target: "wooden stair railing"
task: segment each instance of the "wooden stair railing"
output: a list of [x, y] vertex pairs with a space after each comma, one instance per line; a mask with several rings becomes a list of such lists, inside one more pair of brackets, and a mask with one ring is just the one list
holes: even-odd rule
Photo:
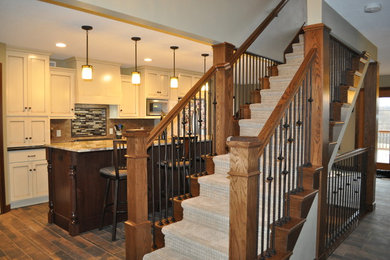
[[[234, 46], [226, 43], [213, 46], [214, 52], [214, 64], [188, 92], [171, 110], [150, 133], [144, 130], [127, 130], [125, 134], [128, 141], [128, 180], [127, 184], [128, 196], [128, 205], [129, 219], [125, 222], [126, 242], [126, 259], [141, 259], [144, 255], [152, 250], [152, 238], [150, 234], [151, 223], [148, 219], [148, 193], [152, 192], [152, 207], [159, 209], [159, 214], [167, 216], [168, 210], [169, 198], [181, 193], [183, 197], [187, 197], [190, 179], [187, 172], [194, 171], [203, 171], [205, 167], [203, 156], [207, 154], [221, 154], [226, 153], [226, 138], [232, 134], [233, 99], [232, 66], [258, 37], [279, 13], [289, 0], [282, 0], [239, 48], [234, 53]], [[194, 149], [187, 158], [176, 152], [182, 150], [185, 137], [195, 140]], [[207, 83], [213, 85], [208, 93], [203, 93], [200, 88]], [[181, 183], [180, 187], [175, 190], [169, 183]], [[158, 177], [158, 183], [154, 183], [153, 177], [156, 173]], [[158, 195], [153, 193], [156, 187], [153, 185], [158, 185]], [[171, 218], [163, 218], [165, 222], [175, 221]], [[152, 186], [148, 192], [148, 183]], [[158, 198], [155, 206], [155, 199], [155, 194]], [[198, 148], [201, 152], [197, 152]]]
[[[303, 177], [304, 173], [303, 168], [311, 168], [310, 140], [311, 127], [310, 123], [312, 116], [319, 116], [311, 111], [312, 102], [318, 102], [312, 98], [313, 86], [311, 85], [317, 53], [316, 49], [312, 48], [309, 52], [282, 96], [257, 138], [253, 137], [232, 137], [228, 143], [230, 150], [230, 226], [229, 255], [230, 259], [255, 259], [260, 251], [259, 259], [270, 257], [284, 259], [288, 259], [291, 254], [307, 214], [316, 193], [315, 189], [304, 189]], [[256, 226], [261, 237], [260, 247], [258, 251], [258, 236]], [[291, 204], [298, 206], [299, 210], [290, 211]], [[262, 197], [259, 199], [259, 186], [262, 190]], [[311, 186], [314, 188], [315, 182], [313, 177]], [[263, 222], [259, 224], [259, 214]]]

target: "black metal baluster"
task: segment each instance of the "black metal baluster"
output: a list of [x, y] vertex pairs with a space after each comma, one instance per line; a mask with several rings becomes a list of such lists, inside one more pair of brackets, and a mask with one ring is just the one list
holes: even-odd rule
[[[189, 142], [192, 144], [193, 153], [193, 157], [190, 157], [190, 159], [193, 159], [194, 165], [192, 174], [194, 174], [194, 176], [198, 177], [198, 166], [197, 159], [198, 159], [196, 151], [197, 135], [197, 118], [198, 114], [197, 109], [197, 99], [195, 94], [193, 102], [194, 100], [193, 109], [194, 107], [193, 117], [193, 124], [194, 128], [193, 135], [193, 142]], [[189, 177], [190, 178], [191, 174]]]
[[215, 77], [214, 80], [214, 85], [213, 83], [214, 91], [214, 100], [213, 105], [214, 103], [213, 118], [213, 143], [213, 155], [216, 155], [216, 141], [215, 143], [216, 137], [216, 107], [217, 103], [216, 98], [216, 90]]
[[268, 233], [266, 238], [264, 238], [264, 234], [266, 229], [265, 218], [266, 218], [265, 215], [266, 214], [265, 210], [265, 204], [266, 184], [266, 179], [265, 175], [266, 171], [266, 163], [267, 159], [266, 157], [267, 153], [265, 148], [264, 147], [262, 158], [262, 184], [262, 193], [261, 191], [262, 197], [262, 212], [261, 235], [261, 247], [262, 257], [265, 257], [264, 253], [267, 249], [268, 251], [268, 243], [264, 246], [266, 240], [264, 239], [268, 239]]
[[[268, 205], [267, 212], [267, 234], [269, 234], [270, 234], [271, 230], [271, 192], [273, 179], [272, 174], [272, 157], [273, 153], [272, 152], [272, 148], [273, 136], [271, 136], [269, 144], [267, 145], [269, 158], [268, 161], [268, 175], [267, 179], [268, 187], [268, 194], [267, 201]], [[268, 246], [270, 249], [270, 255], [273, 255], [274, 253], [273, 247], [272, 243], [273, 239], [271, 239], [269, 235], [267, 235], [267, 242]]]
[[151, 171], [151, 193], [152, 211], [152, 232], [153, 248], [157, 248], [156, 241], [155, 232], [156, 228], [155, 224], [156, 220], [156, 216], [155, 199], [155, 174], [154, 167], [155, 163], [154, 158], [154, 142], [151, 146], [151, 166], [152, 164]]
[[178, 189], [177, 196], [178, 200], [182, 200], [181, 191], [181, 170], [180, 163], [181, 159], [180, 152], [180, 146], [181, 146], [180, 142], [181, 123], [182, 123], [180, 119], [180, 113], [178, 113], [177, 118], [177, 135], [176, 154], [176, 161], [175, 161], [177, 169], [177, 175]]
[[294, 95], [293, 104], [293, 120], [292, 118], [293, 136], [292, 148], [293, 154], [293, 163], [292, 182], [292, 189], [296, 191], [300, 191], [300, 189], [299, 185], [295, 185], [297, 184], [299, 179], [298, 177], [299, 171], [299, 166], [301, 166], [296, 163], [297, 149], [296, 151], [297, 139], [296, 133], [297, 127], [296, 123], [297, 121], [297, 117], [296, 112], [297, 114], [296, 102], [297, 98], [297, 94]]
[[202, 96], [202, 92], [200, 91], [198, 92], [199, 98], [199, 102], [197, 105], [199, 113], [198, 118], [199, 139], [198, 143], [197, 141], [197, 146], [199, 153], [199, 172], [201, 175], [201, 176], [203, 175], [204, 167], [204, 162], [203, 158], [204, 154], [202, 152], [202, 148], [204, 141], [202, 130], [202, 113], [205, 111], [202, 111], [202, 102], [203, 104]]
[[284, 156], [283, 154], [284, 159], [282, 175], [283, 175], [283, 195], [282, 193], [283, 199], [283, 223], [285, 223], [289, 220], [288, 215], [287, 208], [288, 210], [286, 203], [288, 202], [286, 198], [286, 195], [288, 191], [287, 188], [287, 176], [289, 173], [287, 169], [288, 165], [287, 158], [287, 153], [288, 133], [288, 127], [289, 129], [288, 123], [288, 119], [287, 114], [286, 112], [284, 116], [283, 133], [283, 146]]
[[[166, 225], [167, 224], [169, 224], [168, 215], [168, 206], [169, 196], [168, 177], [168, 162], [167, 158], [168, 154], [167, 139], [168, 132], [167, 134], [167, 129], [164, 130], [165, 133], [163, 137], [164, 141], [164, 176], [165, 196], [165, 214], [164, 216]], [[161, 166], [161, 160], [160, 162], [160, 168]]]
[[[276, 217], [277, 198], [276, 194], [277, 188], [278, 175], [277, 168], [278, 163], [277, 159], [278, 155], [277, 156], [278, 148], [278, 140], [277, 135], [278, 131], [276, 126], [273, 137], [274, 144], [273, 155], [273, 175], [274, 179], [273, 184], [273, 207], [272, 230], [271, 234], [275, 234]], [[272, 251], [275, 252], [275, 235], [272, 235]]]
[[183, 191], [182, 198], [185, 199], [186, 199], [187, 195], [186, 196], [187, 191], [186, 186], [186, 170], [187, 172], [186, 166], [186, 162], [185, 157], [186, 159], [185, 143], [187, 122], [188, 118], [186, 118], [186, 105], [183, 109], [183, 122], [182, 120], [183, 128], [183, 133], [181, 143], [182, 141], [182, 149], [180, 163], [182, 170], [182, 183]]
[[[161, 184], [162, 186], [161, 179], [161, 165], [160, 167], [161, 159], [161, 135], [159, 135], [158, 138], [158, 187], [159, 193], [158, 191], [159, 197], [159, 201], [158, 199], [159, 207], [159, 225], [163, 225], [162, 221], [163, 217], [162, 206], [162, 189]], [[154, 168], [154, 165], [153, 166]]]
[[284, 161], [282, 146], [283, 148], [283, 119], [281, 119], [278, 127], [279, 129], [279, 152], [278, 159], [279, 165], [278, 172], [278, 180], [279, 178], [278, 187], [278, 222], [281, 226], [281, 222], [282, 216], [281, 217], [282, 211], [282, 201], [283, 197], [282, 192], [282, 169], [283, 159]]
[[[174, 191], [175, 186], [174, 183], [174, 169], [176, 164], [175, 159], [174, 153], [175, 149], [175, 145], [174, 128], [174, 123], [172, 119], [171, 124], [171, 139], [170, 137], [171, 146], [170, 144], [171, 150], [171, 161], [170, 159], [171, 167], [171, 206], [173, 209]], [[172, 222], [175, 222], [174, 214], [172, 214]]]

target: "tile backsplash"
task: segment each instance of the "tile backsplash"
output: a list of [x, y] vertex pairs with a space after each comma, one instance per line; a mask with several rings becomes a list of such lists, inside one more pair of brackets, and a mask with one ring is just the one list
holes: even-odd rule
[[75, 107], [75, 117], [77, 118], [71, 120], [71, 137], [99, 137], [107, 135], [107, 108], [103, 107], [88, 107], [77, 105]]
[[[73, 136], [71, 131], [72, 127], [72, 119], [51, 119], [50, 122], [51, 143], [67, 142], [77, 140], [102, 139], [111, 139], [115, 138], [115, 132], [112, 134], [109, 133], [109, 129], [112, 128], [115, 130], [114, 126], [120, 124], [124, 125], [124, 130], [129, 129], [134, 129], [142, 127], [147, 130], [151, 130], [159, 120], [147, 119], [108, 119], [109, 111], [109, 107], [104, 105], [80, 105], [88, 108], [102, 108], [106, 109], [106, 113], [107, 117], [106, 120], [105, 135], [95, 136]], [[61, 136], [59, 137], [56, 136], [57, 130], [61, 130]]]

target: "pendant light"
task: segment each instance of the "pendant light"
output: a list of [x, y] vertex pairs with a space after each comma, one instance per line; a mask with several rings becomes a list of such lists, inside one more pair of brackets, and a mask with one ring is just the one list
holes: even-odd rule
[[173, 46], [169, 47], [173, 50], [173, 75], [170, 79], [170, 87], [173, 88], [178, 88], [178, 77], [175, 76], [175, 50], [179, 48], [178, 46]]
[[[204, 75], [206, 71], [206, 59], [209, 55], [210, 54], [204, 53], [200, 55], [204, 58]], [[208, 91], [209, 89], [208, 82], [205, 82], [207, 83], [202, 86], [201, 91]]]
[[92, 75], [93, 69], [92, 65], [89, 65], [88, 62], [88, 31], [93, 29], [93, 27], [88, 25], [83, 25], [81, 28], [86, 31], [86, 65], [82, 65], [82, 70], [81, 75], [82, 73], [82, 79], [87, 80], [92, 80]]
[[134, 37], [130, 38], [135, 42], [135, 69], [132, 73], [132, 84], [140, 84], [141, 80], [140, 74], [137, 70], [137, 42], [142, 39], [139, 37]]

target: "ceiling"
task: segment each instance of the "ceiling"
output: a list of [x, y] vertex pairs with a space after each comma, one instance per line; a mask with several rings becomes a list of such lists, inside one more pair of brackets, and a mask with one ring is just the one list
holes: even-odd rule
[[[208, 53], [212, 55], [212, 50], [210, 45], [200, 43], [125, 23], [67, 8], [35, 0], [0, 0], [0, 41], [8, 45], [25, 49], [49, 52], [52, 59], [63, 59], [71, 57], [85, 57], [86, 47], [86, 36], [85, 31], [81, 29], [81, 25], [92, 25], [93, 29], [89, 34], [89, 58], [118, 63], [125, 67], [134, 67], [134, 43], [130, 37], [139, 36], [141, 40], [138, 44], [138, 66], [147, 65], [168, 68], [173, 67], [173, 57], [170, 45], [176, 45], [180, 47], [176, 52], [176, 68], [179, 68], [203, 72], [203, 60], [202, 53]], [[59, 48], [54, 45], [58, 42], [63, 42], [67, 44], [67, 48]], [[212, 65], [212, 56], [207, 58], [207, 67]], [[147, 57], [152, 58], [152, 62], [144, 62]]]
[[[390, 43], [389, 45], [390, 37], [390, 0], [326, 0], [327, 3], [374, 44], [378, 47], [378, 60], [380, 63], [380, 75], [390, 75]], [[364, 13], [364, 6], [369, 3], [374, 3], [372, 2], [381, 3], [382, 7], [381, 11], [377, 13]]]

